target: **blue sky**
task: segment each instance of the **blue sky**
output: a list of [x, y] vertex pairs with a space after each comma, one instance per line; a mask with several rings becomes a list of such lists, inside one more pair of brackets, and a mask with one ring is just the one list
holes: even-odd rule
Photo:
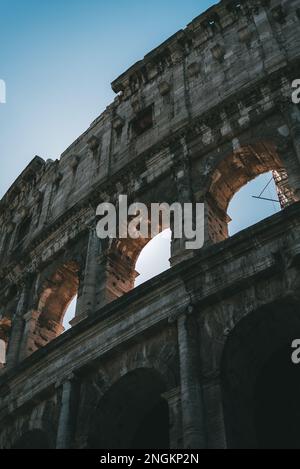
[[[35, 155], [55, 159], [77, 138], [114, 98], [110, 83], [134, 63], [139, 60], [147, 53], [218, 1], [180, 0], [109, 0], [0, 0], [0, 78], [5, 80], [7, 87], [7, 103], [0, 106], [0, 154], [1, 158], [0, 199], [19, 174]], [[279, 207], [268, 202], [255, 201], [251, 196], [259, 194], [270, 176], [264, 175], [252, 184], [245, 187], [232, 202], [229, 213], [233, 218], [231, 234], [275, 212]], [[147, 247], [144, 257], [139, 260], [138, 268], [145, 271], [139, 282], [168, 267], [169, 247], [168, 237], [161, 237]], [[271, 189], [274, 196], [274, 185]]]
[[36, 154], [46, 158], [56, 159], [77, 138], [114, 98], [110, 83], [134, 63], [175, 32], [184, 27], [195, 17], [218, 1], [180, 0], [109, 0], [0, 0], [0, 78], [7, 82], [7, 105], [0, 105], [0, 150], [2, 170], [0, 174], [0, 196], [1, 198], [22, 170]]

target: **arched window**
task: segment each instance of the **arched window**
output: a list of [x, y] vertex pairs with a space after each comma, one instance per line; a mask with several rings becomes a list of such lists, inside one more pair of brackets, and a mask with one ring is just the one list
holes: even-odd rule
[[[231, 211], [229, 215], [228, 208], [235, 195], [245, 186], [259, 176], [264, 174], [269, 173], [270, 177], [270, 185], [272, 176], [276, 186], [277, 196], [274, 194], [274, 201], [278, 196], [279, 202], [273, 202], [278, 206], [283, 208], [297, 200], [289, 184], [287, 173], [273, 145], [261, 142], [254, 145], [243, 146], [221, 161], [211, 174], [210, 179], [210, 184], [206, 199], [208, 222], [207, 221], [208, 239], [212, 242], [219, 242], [225, 240], [229, 235], [228, 226], [231, 221], [230, 214], [235, 220], [235, 214]], [[244, 216], [250, 219], [250, 212], [246, 213], [245, 207], [241, 207], [244, 213]], [[264, 191], [259, 191], [256, 195], [263, 197]], [[254, 196], [257, 188], [260, 187], [261, 181], [258, 186], [254, 185]], [[267, 189], [273, 187], [268, 185]], [[262, 199], [256, 199], [262, 202]]]
[[35, 326], [33, 331], [28, 339], [27, 355], [46, 345], [52, 340], [64, 332], [65, 326], [69, 321], [67, 317], [65, 321], [66, 312], [70, 309], [67, 315], [71, 315], [72, 308], [74, 311], [74, 301], [77, 296], [79, 283], [78, 270], [78, 265], [74, 262], [69, 262], [59, 267], [42, 283], [35, 313]]
[[259, 176], [247, 184], [235, 194], [228, 207], [228, 214], [231, 220], [229, 223], [229, 235], [231, 236], [244, 229], [257, 223], [262, 220], [271, 216], [280, 211], [282, 207], [279, 198], [279, 197], [272, 171]]
[[135, 286], [138, 286], [163, 272], [170, 268], [171, 246], [171, 242], [172, 234], [170, 229], [165, 230], [154, 238], [144, 247], [139, 256], [136, 265], [136, 270], [139, 275], [136, 280]]

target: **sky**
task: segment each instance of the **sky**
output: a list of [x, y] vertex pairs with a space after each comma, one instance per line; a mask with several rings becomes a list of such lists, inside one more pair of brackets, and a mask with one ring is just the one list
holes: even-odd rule
[[[7, 91], [6, 104], [0, 104], [0, 198], [4, 195], [19, 174], [36, 155], [45, 158], [58, 159], [60, 155], [115, 98], [109, 84], [134, 63], [212, 5], [218, 1], [180, 0], [88, 0], [0, 0], [0, 80], [5, 80]], [[270, 176], [264, 175], [253, 184], [245, 187], [231, 203], [233, 221], [230, 228], [232, 234], [278, 210], [277, 204], [253, 200], [251, 196], [259, 194]], [[170, 233], [166, 233], [149, 243], [138, 262], [137, 269], [142, 274], [137, 281], [138, 285], [169, 267], [170, 247]]]
[[1, 158], [0, 187], [1, 198], [19, 174], [35, 155], [55, 159], [67, 148], [115, 98], [109, 84], [134, 63], [177, 31], [187, 25], [190, 21], [218, 1], [179, 0], [77, 0], [0, 0], [0, 79], [5, 80], [7, 89], [7, 103], [0, 106], [0, 154]]

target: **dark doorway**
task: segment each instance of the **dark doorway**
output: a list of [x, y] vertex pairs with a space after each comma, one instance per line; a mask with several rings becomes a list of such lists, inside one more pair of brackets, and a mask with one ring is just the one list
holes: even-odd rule
[[257, 381], [255, 389], [255, 424], [259, 449], [300, 449], [300, 371], [298, 367], [292, 363], [291, 356], [291, 346], [289, 344], [274, 354], [264, 367]]
[[131, 445], [132, 449], [165, 449], [170, 447], [169, 438], [169, 410], [167, 402], [165, 400], [161, 399], [159, 403], [150, 411], [146, 415], [142, 420], [134, 437]]
[[238, 323], [229, 336], [224, 350], [222, 364], [222, 390], [227, 441], [229, 449], [300, 449], [300, 408], [299, 404], [300, 388], [300, 367], [292, 363], [292, 343], [300, 334], [299, 304], [291, 300], [286, 299], [266, 305], [245, 317]]
[[159, 373], [154, 370], [141, 368], [129, 373], [117, 381], [103, 396], [93, 414], [90, 429], [88, 448], [95, 449], [169, 449], [169, 410], [168, 403], [161, 397], [166, 390], [165, 384]]

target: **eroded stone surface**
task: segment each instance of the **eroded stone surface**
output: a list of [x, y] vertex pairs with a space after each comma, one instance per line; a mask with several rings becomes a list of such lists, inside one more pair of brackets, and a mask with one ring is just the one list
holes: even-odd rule
[[[300, 75], [299, 58], [300, 42], [299, 1], [284, 2], [247, 0], [242, 2], [224, 1], [201, 15], [113, 82], [116, 99], [63, 154], [57, 162], [35, 157], [1, 200], [0, 339], [7, 345], [7, 364], [0, 364], [0, 447], [97, 447], [124, 448], [142, 445], [145, 440], [153, 447], [194, 448], [259, 447], [252, 413], [256, 375], [270, 358], [284, 344], [300, 335], [299, 312], [300, 144], [298, 115], [291, 101], [291, 82]], [[101, 201], [117, 202], [119, 194], [127, 194], [132, 202], [204, 202], [206, 206], [205, 233], [206, 245], [201, 251], [186, 253], [178, 240], [172, 243], [172, 269], [133, 291], [138, 254], [150, 239], [102, 241], [95, 236], [95, 210]], [[246, 183], [258, 175], [273, 170], [283, 212], [229, 239], [227, 209], [232, 196]], [[77, 292], [78, 296], [76, 315], [71, 330], [61, 336], [64, 311]]]

